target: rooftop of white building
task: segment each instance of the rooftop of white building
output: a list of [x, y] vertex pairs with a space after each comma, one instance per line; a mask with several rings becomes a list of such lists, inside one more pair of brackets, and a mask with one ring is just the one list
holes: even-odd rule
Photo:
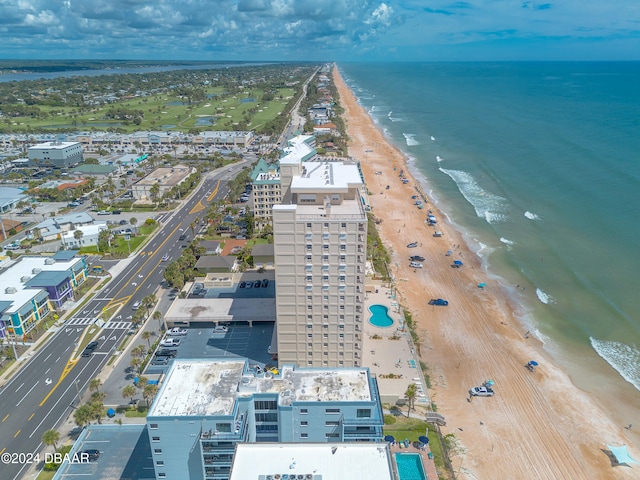
[[50, 141], [52, 142], [41, 143], [28, 148], [33, 149], [40, 149], [61, 150], [73, 146], [78, 145], [78, 142], [60, 142]]
[[317, 444], [263, 443], [241, 444], [237, 445], [229, 480], [282, 480], [283, 478], [309, 480], [394, 480], [391, 455], [387, 444], [325, 443]]
[[293, 177], [290, 190], [294, 193], [315, 192], [345, 192], [352, 188], [357, 188], [364, 185], [357, 167], [355, 164], [345, 164], [341, 162], [305, 162], [302, 167], [303, 169], [302, 174]]
[[286, 164], [300, 164], [309, 154], [315, 154], [315, 151], [307, 142], [315, 137], [308, 135], [299, 135], [290, 140], [289, 141], [288, 146], [283, 149], [285, 154], [279, 161], [281, 165]]
[[289, 405], [294, 402], [360, 402], [373, 400], [370, 390], [368, 368], [306, 368], [298, 369], [286, 364], [276, 376], [271, 373], [257, 375], [246, 369], [246, 361], [237, 359], [196, 359], [194, 360], [174, 360], [165, 380], [149, 412], [149, 417], [166, 416], [216, 416], [231, 415], [237, 398], [250, 396], [257, 393], [278, 393], [280, 404]]
[[[59, 263], [50, 257], [35, 257], [23, 256], [0, 274], [0, 283], [3, 287], [0, 290], [0, 302], [10, 302], [11, 306], [4, 312], [7, 314], [13, 313], [24, 306], [29, 301], [43, 290], [39, 288], [26, 288], [24, 284], [30, 280], [41, 272], [59, 272], [66, 271], [77, 262], [82, 260], [78, 258], [68, 262]], [[15, 294], [11, 292], [15, 289]]]

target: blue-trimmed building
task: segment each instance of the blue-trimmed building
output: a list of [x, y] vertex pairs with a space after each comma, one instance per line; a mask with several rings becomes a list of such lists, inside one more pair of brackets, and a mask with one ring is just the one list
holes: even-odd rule
[[19, 257], [17, 261], [0, 274], [0, 337], [4, 338], [10, 336], [17, 338], [22, 338], [26, 335], [42, 320], [50, 315], [52, 311], [61, 307], [68, 300], [74, 298], [74, 290], [82, 284], [88, 276], [88, 270], [83, 257], [76, 257], [77, 251], [61, 251], [50, 257], [33, 257], [25, 256]]
[[282, 369], [256, 373], [243, 358], [221, 359], [175, 360], [172, 365], [148, 413], [147, 422], [156, 479], [228, 480], [236, 443], [276, 442], [285, 443], [354, 442], [382, 442], [383, 414], [376, 380], [366, 368], [297, 368], [286, 364]]

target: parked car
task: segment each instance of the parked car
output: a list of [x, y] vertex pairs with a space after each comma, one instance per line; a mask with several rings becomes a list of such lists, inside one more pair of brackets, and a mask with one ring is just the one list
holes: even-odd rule
[[80, 203], [79, 203], [75, 201], [68, 203], [68, 207], [73, 207], [71, 208], [75, 207], [80, 206]]
[[155, 357], [168, 357], [175, 358], [177, 354], [177, 350], [173, 350], [164, 348], [155, 352]]
[[410, 261], [410, 267], [413, 268], [423, 268], [423, 264], [419, 262], [412, 261], [411, 263]]
[[240, 288], [244, 288], [246, 287], [246, 283], [247, 282], [244, 281], [240, 282], [239, 287]]
[[469, 390], [470, 397], [471, 396], [480, 396], [489, 397], [494, 395], [494, 392], [491, 387], [483, 386], [479, 386], [481, 387], [474, 387]]
[[171, 357], [165, 356], [155, 356], [151, 361], [151, 365], [160, 366], [168, 365], [170, 358]]
[[141, 301], [137, 301], [133, 304], [132, 308], [133, 310], [137, 310], [139, 309], [141, 305]]
[[119, 221], [119, 225], [125, 225], [129, 222], [127, 220], [123, 219]]
[[219, 325], [214, 328], [213, 333], [216, 334], [223, 333], [227, 333], [228, 331], [228, 327], [221, 325]]
[[21, 248], [20, 244], [14, 243], [12, 244], [6, 245], [4, 248], [7, 250], [17, 250]]
[[186, 329], [182, 329], [178, 327], [175, 327], [167, 331], [167, 335], [172, 336], [182, 336], [187, 335], [188, 331]]
[[109, 215], [112, 213], [110, 212], [105, 210], [101, 210], [97, 212], [97, 215]]
[[122, 210], [112, 210], [112, 212], [111, 213], [115, 215], [123, 213], [120, 211]]
[[414, 261], [421, 262], [425, 261], [425, 258], [421, 256], [417, 255], [415, 255], [410, 257], [409, 256], [410, 261]]
[[260, 288], [262, 286], [262, 282], [260, 280], [256, 280], [254, 283], [254, 288]]
[[88, 458], [90, 462], [91, 461], [94, 461], [98, 459], [100, 455], [100, 454], [99, 450], [95, 449], [87, 449], [80, 452], [80, 458]]
[[439, 299], [431, 299], [428, 303], [430, 304], [428, 305], [447, 306], [448, 306], [449, 302], [447, 300]]
[[177, 347], [180, 345], [181, 341], [180, 339], [174, 338], [166, 338], [160, 342], [160, 346], [163, 347]]
[[418, 247], [418, 242], [412, 242], [407, 245], [407, 248], [414, 248]]

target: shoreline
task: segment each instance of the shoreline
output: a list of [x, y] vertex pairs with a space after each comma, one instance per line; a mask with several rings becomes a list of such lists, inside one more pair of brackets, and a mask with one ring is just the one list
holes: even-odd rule
[[[590, 396], [576, 387], [566, 373], [556, 366], [535, 338], [524, 339], [520, 320], [516, 318], [507, 290], [497, 279], [488, 277], [481, 258], [467, 247], [460, 227], [452, 225], [434, 204], [430, 200], [425, 210], [416, 209], [409, 198], [417, 185], [415, 168], [410, 166], [410, 159], [386, 138], [380, 127], [358, 103], [353, 92], [344, 84], [335, 65], [333, 75], [345, 113], [351, 156], [360, 160], [374, 214], [385, 221], [377, 229], [392, 259], [390, 265], [404, 308], [412, 312], [422, 344], [421, 357], [429, 366], [433, 386], [430, 393], [440, 412], [448, 418], [443, 434], [454, 433], [460, 444], [451, 462], [461, 478], [492, 478], [497, 471], [505, 478], [632, 478], [632, 469], [614, 469], [601, 449], [608, 443], [616, 445], [630, 443], [622, 427], [611, 420]], [[467, 400], [467, 389], [491, 378], [496, 382], [496, 397]], [[438, 228], [445, 236], [437, 239], [421, 218], [430, 208], [438, 218]], [[453, 244], [464, 263], [463, 269], [451, 269], [444, 254]], [[427, 257], [424, 269], [416, 273], [408, 265], [407, 257], [413, 253]], [[446, 298], [451, 302], [448, 307], [426, 306], [426, 297]], [[541, 367], [532, 374], [523, 366], [531, 358], [541, 359]], [[406, 248], [406, 243], [419, 240], [422, 248], [415, 252]], [[401, 168], [411, 183], [403, 185], [396, 174]], [[476, 288], [479, 282], [487, 282], [485, 290]]]

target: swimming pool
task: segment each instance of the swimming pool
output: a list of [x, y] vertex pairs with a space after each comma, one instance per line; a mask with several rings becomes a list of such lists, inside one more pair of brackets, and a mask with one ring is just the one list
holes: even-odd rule
[[416, 453], [395, 453], [395, 459], [398, 472], [399, 480], [427, 480], [427, 477], [423, 467], [420, 455]]
[[376, 304], [369, 307], [369, 310], [372, 314], [369, 320], [371, 324], [378, 327], [385, 328], [389, 327], [393, 325], [394, 321], [388, 314], [388, 308], [383, 305]]

